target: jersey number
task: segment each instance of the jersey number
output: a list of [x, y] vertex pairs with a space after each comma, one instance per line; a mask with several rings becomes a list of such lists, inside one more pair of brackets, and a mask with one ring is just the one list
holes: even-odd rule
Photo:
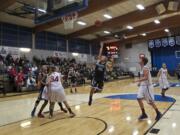
[[58, 82], [59, 81], [58, 76], [54, 77], [51, 77], [52, 82]]

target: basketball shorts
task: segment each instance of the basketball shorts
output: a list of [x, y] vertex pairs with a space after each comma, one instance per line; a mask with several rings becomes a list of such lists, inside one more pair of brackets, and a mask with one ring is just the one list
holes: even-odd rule
[[91, 83], [91, 87], [95, 89], [100, 91], [103, 90], [104, 82], [103, 80], [96, 80], [93, 78]]
[[62, 87], [51, 87], [50, 90], [51, 91], [49, 96], [49, 100], [52, 102], [61, 102], [66, 101], [66, 96], [64, 90], [64, 88]]
[[148, 102], [146, 103], [150, 103], [154, 102], [154, 95], [153, 86], [149, 85], [150, 86], [145, 85], [141, 85], [139, 88], [137, 95], [137, 99], [144, 99]]
[[71, 78], [70, 81], [71, 85], [76, 85], [77, 81], [76, 78]]

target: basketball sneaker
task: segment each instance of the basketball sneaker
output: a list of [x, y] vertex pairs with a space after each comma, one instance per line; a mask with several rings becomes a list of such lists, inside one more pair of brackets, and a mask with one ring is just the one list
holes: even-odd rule
[[162, 92], [161, 94], [164, 99], [165, 97], [165, 93]]
[[35, 115], [35, 113], [36, 109], [33, 109], [31, 113], [31, 117], [34, 117]]
[[45, 118], [45, 116], [43, 114], [39, 113], [38, 116], [40, 118]]
[[53, 115], [49, 115], [49, 119], [52, 119]]
[[73, 112], [71, 112], [70, 115], [71, 118], [75, 117], [77, 115]]
[[61, 108], [61, 112], [62, 111], [65, 113], [67, 113], [67, 110], [63, 108]]
[[143, 113], [145, 114], [143, 114], [140, 116], [139, 116], [138, 120], [143, 120], [148, 118], [147, 114]]
[[156, 117], [155, 120], [158, 121], [162, 116], [161, 112], [158, 112]]
[[92, 97], [90, 97], [89, 100], [88, 105], [91, 106], [92, 102]]

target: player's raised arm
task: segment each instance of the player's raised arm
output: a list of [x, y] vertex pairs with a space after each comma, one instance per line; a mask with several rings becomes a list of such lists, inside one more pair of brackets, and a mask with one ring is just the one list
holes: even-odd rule
[[104, 45], [104, 42], [101, 42], [100, 44], [100, 48], [98, 58], [99, 60], [101, 58]]

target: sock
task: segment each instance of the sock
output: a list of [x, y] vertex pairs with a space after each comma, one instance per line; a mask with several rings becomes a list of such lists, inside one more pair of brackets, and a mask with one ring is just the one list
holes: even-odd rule
[[67, 108], [69, 112], [69, 113], [73, 113], [71, 109], [72, 108]]
[[50, 109], [50, 115], [53, 116], [53, 109]]
[[60, 102], [58, 102], [58, 106], [59, 104], [61, 111], [63, 108], [62, 103]]
[[41, 114], [44, 109], [46, 106], [48, 102], [49, 101], [44, 101], [44, 104], [42, 105], [38, 114]]
[[159, 114], [159, 111], [156, 107], [155, 112], [156, 110], [156, 114]]
[[141, 108], [142, 114], [146, 114], [145, 111], [145, 109], [143, 108]]

